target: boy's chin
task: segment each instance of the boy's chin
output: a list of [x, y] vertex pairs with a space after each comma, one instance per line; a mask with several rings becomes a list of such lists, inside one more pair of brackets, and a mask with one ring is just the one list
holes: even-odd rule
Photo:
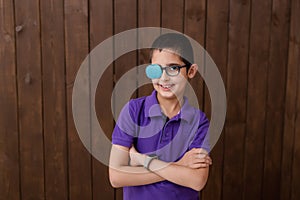
[[160, 97], [161, 98], [168, 100], [170, 100], [177, 99], [177, 98], [174, 92], [170, 91], [163, 91], [159, 90], [161, 91], [156, 90], [158, 94]]

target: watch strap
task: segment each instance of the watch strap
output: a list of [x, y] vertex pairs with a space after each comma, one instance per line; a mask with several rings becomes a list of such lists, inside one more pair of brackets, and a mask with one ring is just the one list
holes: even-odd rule
[[153, 160], [158, 158], [158, 156], [154, 155], [149, 155], [151, 156], [146, 156], [144, 163], [144, 167], [148, 170], [149, 170], [149, 166], [150, 164]]

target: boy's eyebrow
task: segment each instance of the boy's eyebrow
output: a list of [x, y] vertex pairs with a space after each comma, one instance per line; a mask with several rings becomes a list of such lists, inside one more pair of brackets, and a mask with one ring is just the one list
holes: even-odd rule
[[[167, 64], [163, 66], [161, 65], [162, 67], [167, 66], [182, 66], [186, 64], [172, 63], [167, 63]], [[151, 63], [153, 64], [157, 64], [159, 63]], [[160, 64], [159, 64], [159, 65], [160, 65]]]
[[[165, 65], [168, 66], [172, 66], [176, 65], [177, 66], [181, 66], [181, 64], [177, 63], [169, 63]], [[183, 63], [183, 65], [184, 65], [184, 64]]]

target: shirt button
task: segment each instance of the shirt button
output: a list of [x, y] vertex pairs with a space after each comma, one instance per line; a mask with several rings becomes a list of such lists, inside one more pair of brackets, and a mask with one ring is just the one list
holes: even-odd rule
[[169, 137], [169, 133], [165, 133], [165, 136], [168, 137]]

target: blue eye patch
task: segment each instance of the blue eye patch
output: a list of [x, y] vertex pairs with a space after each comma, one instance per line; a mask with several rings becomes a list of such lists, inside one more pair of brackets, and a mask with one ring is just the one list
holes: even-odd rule
[[146, 70], [146, 74], [148, 78], [153, 79], [157, 79], [161, 77], [163, 72], [163, 71], [160, 65], [156, 64], [152, 64], [147, 66], [145, 72]]

